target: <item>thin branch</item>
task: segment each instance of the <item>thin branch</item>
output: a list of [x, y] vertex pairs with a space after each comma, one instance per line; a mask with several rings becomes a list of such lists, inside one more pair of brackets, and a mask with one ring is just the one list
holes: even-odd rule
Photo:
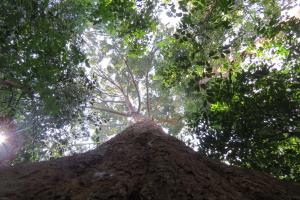
[[149, 94], [149, 75], [150, 71], [152, 68], [152, 63], [154, 58], [155, 52], [159, 49], [154, 46], [153, 46], [150, 52], [151, 52], [150, 55], [151, 55], [150, 58], [150, 66], [147, 70], [146, 75], [146, 85], [145, 83], [146, 89], [146, 97], [147, 109], [148, 117], [151, 118], [151, 104]]
[[106, 75], [102, 70], [98, 69], [98, 71], [99, 73], [96, 72], [97, 75], [111, 83], [113, 85], [121, 91], [119, 92], [123, 92], [123, 88], [122, 90], [121, 86], [118, 85], [114, 80], [107, 76]]
[[[108, 81], [109, 82], [119, 90], [123, 96], [125, 100], [126, 105], [128, 109], [131, 113], [134, 113], [135, 110], [128, 96], [128, 94], [126, 94], [124, 89], [121, 84], [120, 86], [115, 80], [114, 80], [108, 76], [107, 76], [105, 72], [99, 68], [97, 68], [97, 71], [95, 71], [96, 74], [102, 78]], [[89, 65], [88, 61], [87, 64], [88, 65]], [[118, 74], [117, 70], [116, 73], [117, 74]], [[101, 93], [103, 93], [102, 91]]]
[[147, 106], [147, 111], [149, 119], [151, 117], [150, 104], [149, 89], [149, 74], [151, 67], [147, 70], [146, 75], [146, 85], [145, 83], [146, 87], [146, 96], [147, 100], [146, 98]]
[[95, 100], [94, 101], [92, 105], [95, 105], [96, 102], [96, 105], [99, 101], [99, 104], [104, 104], [105, 107], [110, 107], [109, 103], [110, 104], [122, 104], [120, 105], [125, 104], [126, 106], [126, 104], [125, 100], [121, 99], [107, 99], [98, 95], [94, 94], [96, 95], [94, 95], [91, 97]]
[[[131, 113], [135, 113], [135, 109], [129, 97], [128, 88], [126, 89], [126, 93], [124, 87], [123, 88], [122, 84], [118, 83], [118, 85], [117, 83], [118, 87], [122, 94], [125, 100], [125, 102], [128, 108]], [[116, 69], [115, 72], [117, 76], [122, 77]], [[129, 84], [130, 78], [127, 76], [128, 86]]]
[[120, 101], [114, 100], [101, 100], [102, 102], [107, 103], [118, 103], [123, 104], [127, 102], [121, 100]]
[[119, 50], [117, 46], [115, 46], [115, 49], [124, 62], [126, 67], [131, 79], [136, 90], [136, 91], [138, 98], [138, 106], [137, 113], [140, 113], [141, 105], [141, 99], [140, 92], [138, 86], [138, 85], [135, 79], [132, 71], [128, 63], [128, 62], [127, 58], [124, 57]]
[[107, 76], [105, 74], [102, 70], [98, 69], [101, 74], [98, 74], [99, 76], [108, 81], [116, 87], [122, 94], [125, 99], [126, 104], [130, 112], [133, 113], [135, 110], [128, 96], [128, 94], [126, 94], [123, 87]]
[[125, 117], [130, 117], [131, 115], [127, 113], [120, 112], [110, 109], [103, 108], [91, 107], [84, 107], [87, 108], [93, 109], [97, 110], [113, 114], [119, 115]]
[[137, 83], [135, 79], [132, 71], [130, 67], [126, 58], [123, 58], [125, 64], [130, 75], [132, 81], [136, 90], [136, 91], [138, 98], [138, 106], [137, 113], [140, 113], [141, 105], [141, 100], [140, 93]]
[[122, 86], [117, 84], [116, 82], [107, 76], [105, 74], [102, 70], [98, 69], [99, 73], [96, 72], [97, 75], [106, 80], [115, 86], [122, 94], [125, 99], [126, 104], [128, 108], [128, 109], [131, 113], [134, 112], [134, 109], [130, 100], [128, 96], [129, 95], [126, 95], [124, 90]]
[[100, 88], [95, 88], [96, 91], [100, 93], [100, 95], [103, 95], [108, 96], [113, 98], [120, 97], [118, 98], [124, 97], [118, 94], [112, 94], [105, 92]]

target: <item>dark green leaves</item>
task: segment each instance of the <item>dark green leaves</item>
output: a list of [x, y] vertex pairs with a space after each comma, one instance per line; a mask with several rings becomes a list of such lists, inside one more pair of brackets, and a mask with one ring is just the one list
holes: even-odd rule
[[185, 113], [190, 127], [200, 142], [199, 148], [201, 152], [218, 159], [225, 160], [232, 164], [254, 168], [268, 172], [278, 177], [290, 180], [300, 180], [299, 172], [300, 162], [299, 158], [299, 107], [300, 103], [299, 94], [299, 55], [299, 28], [294, 25], [299, 24], [299, 20], [292, 19], [281, 22], [281, 5], [273, 1], [238, 2], [221, 0], [223, 1], [181, 1], [181, 7], [187, 8], [187, 2], [193, 5], [189, 7], [188, 15], [183, 16], [181, 26], [174, 35], [174, 39], [161, 47], [165, 57], [163, 66], [159, 72], [166, 86], [184, 89], [186, 93], [185, 104]]

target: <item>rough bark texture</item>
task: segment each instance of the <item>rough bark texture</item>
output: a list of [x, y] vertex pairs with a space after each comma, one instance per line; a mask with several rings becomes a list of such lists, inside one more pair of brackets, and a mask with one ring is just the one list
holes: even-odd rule
[[66, 200], [122, 200], [151, 200], [195, 200], [239, 200], [243, 199], [248, 200], [252, 199], [261, 200], [300, 200], [300, 186], [296, 184], [287, 184], [260, 172], [227, 166], [200, 156], [180, 141], [163, 133], [160, 127], [149, 121], [134, 124], [114, 138], [93, 151], [73, 156], [45, 162], [18, 165], [14, 167], [0, 169], [0, 200], [25, 200], [30, 199], [47, 200], [51, 199]]

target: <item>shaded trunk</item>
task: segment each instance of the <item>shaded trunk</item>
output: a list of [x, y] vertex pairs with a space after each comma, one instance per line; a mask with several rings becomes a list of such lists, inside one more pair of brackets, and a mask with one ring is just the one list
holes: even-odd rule
[[164, 133], [161, 128], [149, 120], [132, 125], [115, 137], [98, 148], [86, 153], [44, 162], [18, 165], [14, 167], [0, 169], [0, 199], [15, 200], [37, 199], [42, 200], [57, 199], [84, 200], [88, 199], [137, 200], [186, 200], [190, 199], [209, 200], [227, 200], [255, 199], [259, 200], [300, 199], [300, 185], [284, 183], [265, 174], [251, 170], [228, 166], [201, 156], [188, 147], [182, 142]]

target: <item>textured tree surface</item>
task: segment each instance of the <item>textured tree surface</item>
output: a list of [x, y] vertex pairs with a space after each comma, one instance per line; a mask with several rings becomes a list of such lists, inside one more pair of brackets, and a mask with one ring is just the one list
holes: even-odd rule
[[287, 183], [280, 181], [260, 172], [227, 166], [218, 162], [210, 160], [201, 156], [189, 148], [182, 142], [164, 133], [161, 129], [149, 120], [132, 125], [114, 138], [94, 150], [82, 154], [44, 162], [20, 165], [0, 169], [0, 200], [29, 199], [45, 200], [50, 199], [72, 200], [113, 199], [117, 200], [121, 199], [138, 200], [146, 199], [161, 200], [183, 200], [188, 199], [211, 200], [234, 199], [239, 200], [243, 199], [272, 200], [282, 199], [289, 200], [300, 200], [300, 185]]

